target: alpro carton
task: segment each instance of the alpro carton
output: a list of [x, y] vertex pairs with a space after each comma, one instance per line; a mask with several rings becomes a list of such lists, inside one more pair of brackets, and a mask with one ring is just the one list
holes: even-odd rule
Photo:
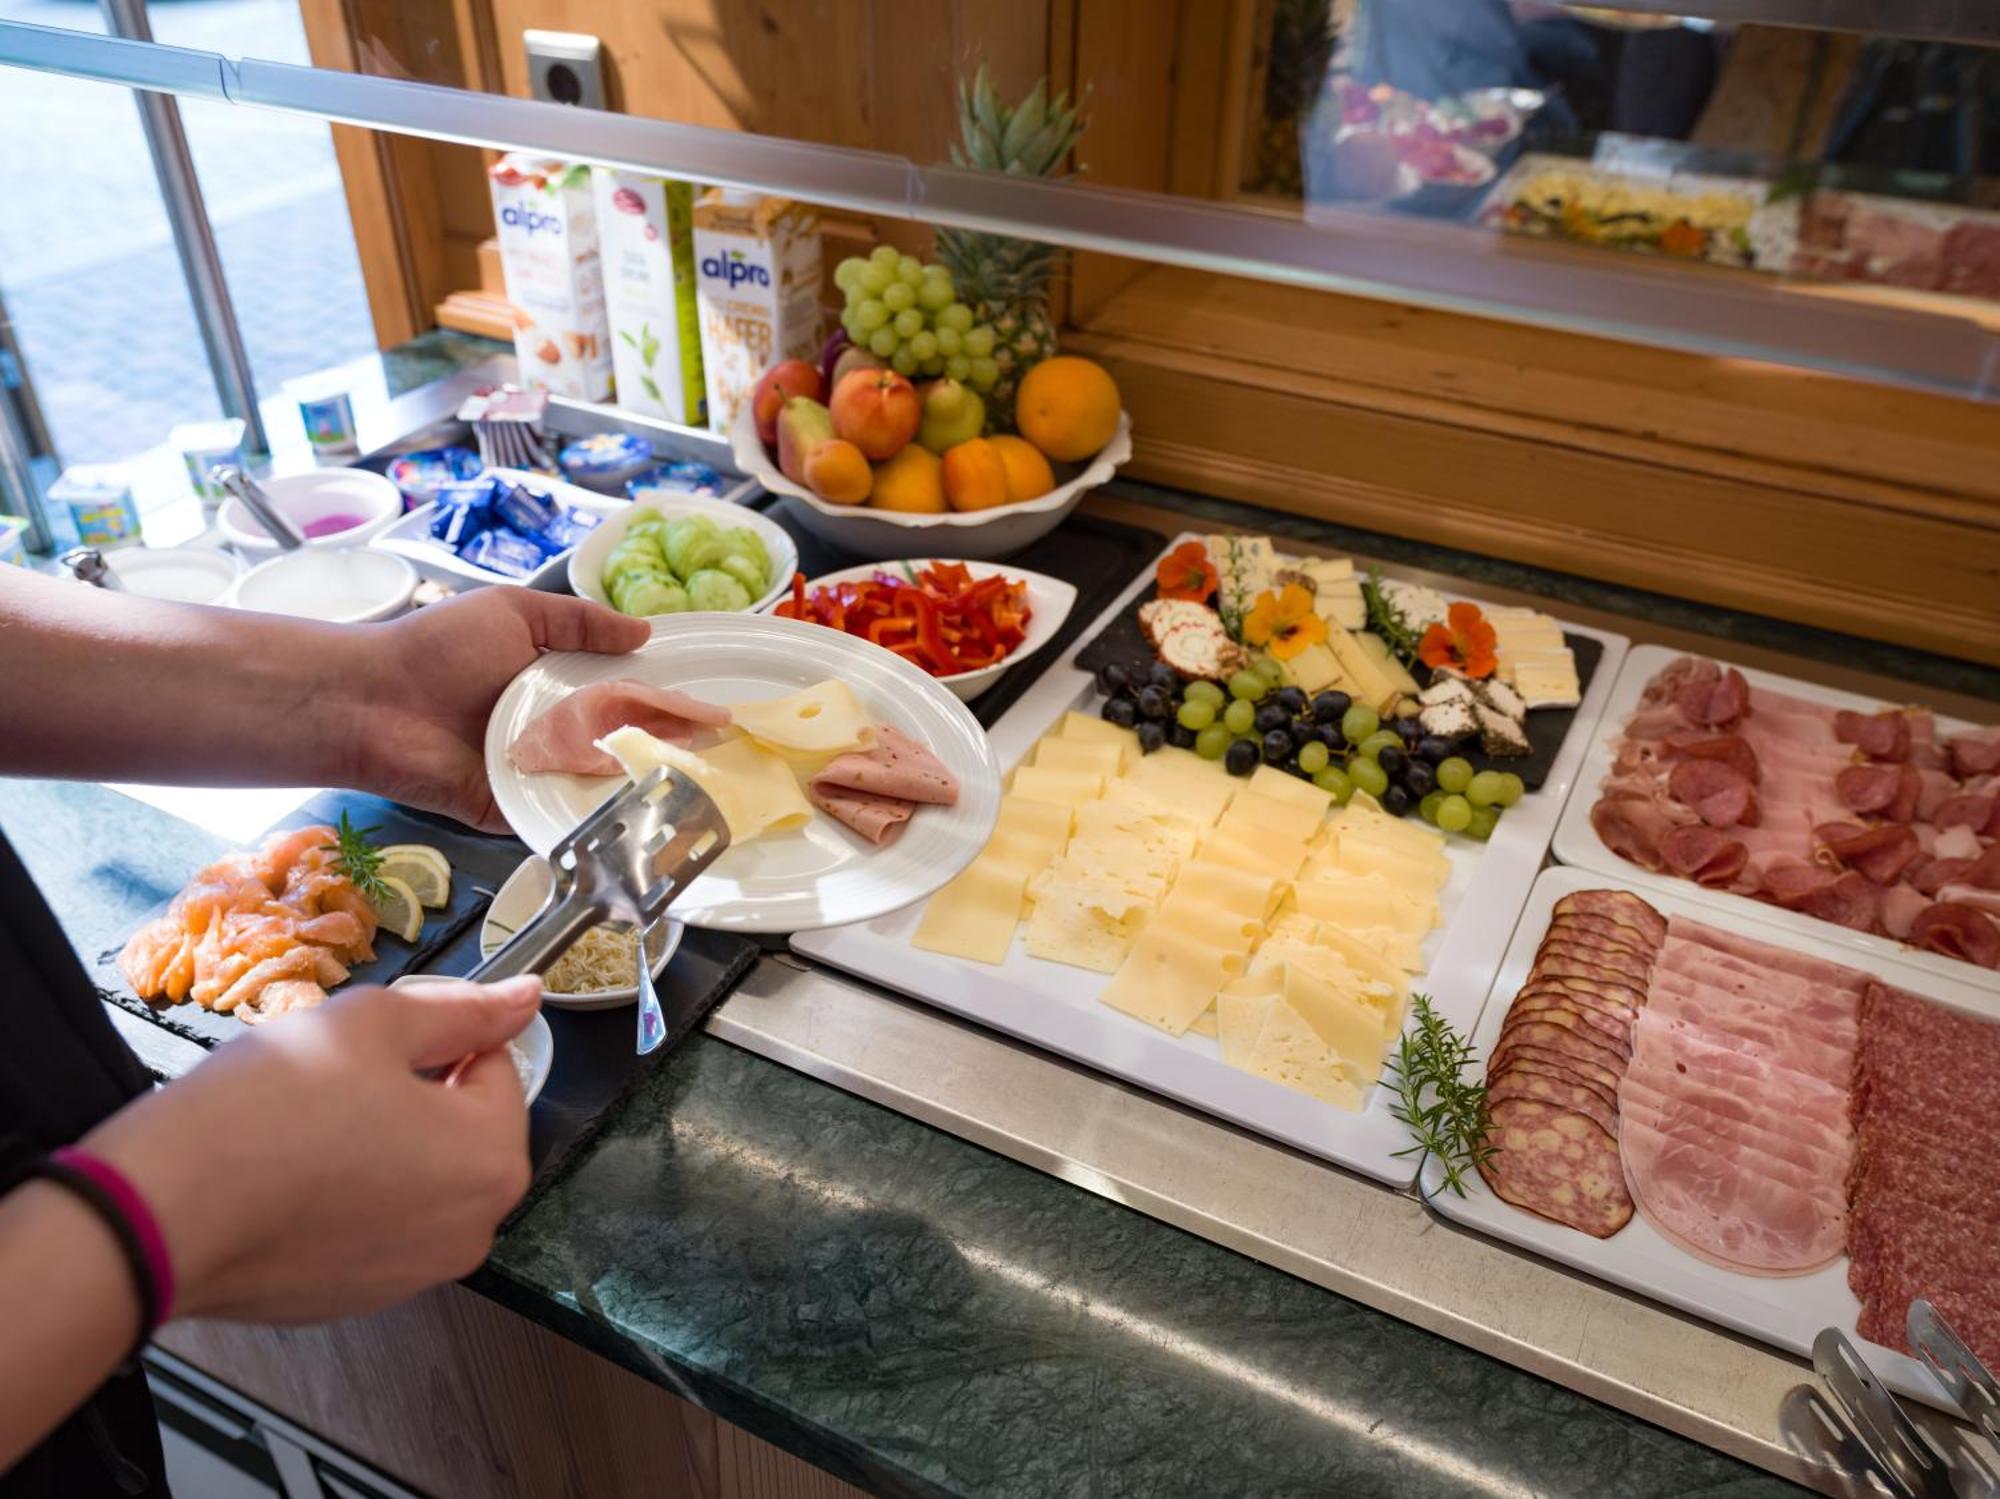
[[821, 252], [816, 209], [788, 199], [713, 188], [696, 203], [693, 216], [702, 359], [710, 427], [725, 434], [765, 368], [790, 358], [815, 360], [819, 352]]
[[496, 227], [508, 300], [512, 303], [516, 350], [522, 383], [578, 399], [605, 400], [612, 394], [612, 364], [590, 168], [515, 152], [505, 157], [490, 170]]
[[706, 402], [698, 314], [692, 218], [694, 189], [689, 183], [628, 171], [595, 167], [592, 178], [618, 405], [687, 426], [706, 425]]

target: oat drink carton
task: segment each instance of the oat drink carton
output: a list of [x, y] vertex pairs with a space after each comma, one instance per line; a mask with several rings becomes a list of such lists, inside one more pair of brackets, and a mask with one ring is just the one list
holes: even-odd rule
[[702, 361], [710, 427], [726, 434], [765, 368], [787, 359], [816, 360], [820, 350], [821, 250], [816, 209], [796, 201], [733, 190], [712, 189], [696, 203], [693, 217]]

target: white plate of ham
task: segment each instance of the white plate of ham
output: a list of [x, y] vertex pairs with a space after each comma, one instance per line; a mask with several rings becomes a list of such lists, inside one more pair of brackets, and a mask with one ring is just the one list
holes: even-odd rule
[[1762, 917], [1787, 930], [1902, 959], [1929, 972], [2000, 988], [2000, 727], [1983, 728], [1777, 675], [1643, 645], [1628, 655], [1553, 843], [1558, 860], [1696, 899], [1734, 905], [1754, 901]]
[[814, 626], [762, 615], [688, 614], [655, 619], [650, 641], [629, 657], [551, 652], [510, 683], [489, 719], [485, 757], [497, 804], [523, 842], [543, 856], [625, 779], [625, 766], [660, 764], [689, 775], [715, 796], [732, 828], [732, 846], [673, 904], [672, 915], [689, 926], [752, 932], [790, 932], [871, 919], [925, 898], [974, 859], [994, 829], [1000, 796], [999, 771], [982, 729], [960, 700], [917, 668], [863, 641]]
[[1537, 880], [1473, 1037], [1472, 1079], [1486, 1083], [1497, 1151], [1460, 1197], [1445, 1189], [1435, 1161], [1419, 1177], [1432, 1204], [1449, 1218], [1803, 1357], [1828, 1325], [1868, 1342], [1867, 1361], [1897, 1392], [1952, 1408], [1928, 1371], [1907, 1353], [1902, 1329], [1910, 1299], [1928, 1294], [1975, 1350], [2000, 1360], [2000, 1163], [1993, 1089], [2000, 1078], [2000, 1004], [1990, 992], [1881, 954], [1778, 928], [1747, 902], [1726, 908], [1579, 869], [1549, 868]]

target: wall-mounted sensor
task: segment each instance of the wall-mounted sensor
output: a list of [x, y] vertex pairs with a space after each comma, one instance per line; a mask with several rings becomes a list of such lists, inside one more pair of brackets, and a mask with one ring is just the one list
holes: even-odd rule
[[523, 34], [532, 93], [536, 99], [597, 109], [609, 108], [600, 39], [594, 35], [527, 28]]

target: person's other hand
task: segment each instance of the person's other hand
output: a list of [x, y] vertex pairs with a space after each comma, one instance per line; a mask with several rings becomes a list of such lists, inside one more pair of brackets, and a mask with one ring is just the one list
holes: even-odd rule
[[507, 831], [486, 779], [483, 748], [487, 719], [503, 688], [544, 650], [630, 653], [650, 635], [646, 623], [580, 599], [520, 588], [489, 587], [424, 608], [393, 622], [356, 631], [352, 702], [351, 786], [444, 814], [489, 831]]
[[[359, 988], [234, 1040], [185, 1077], [122, 1110], [82, 1142], [130, 1176], [160, 1221], [178, 1283], [176, 1315], [303, 1323], [378, 1309], [478, 1268], [490, 1249], [494, 1228], [528, 1187], [526, 1112], [516, 1068], [504, 1044], [526, 1025], [539, 1005], [540, 981], [531, 976], [485, 987], [451, 979], [393, 989]], [[470, 1052], [479, 1055], [453, 1088], [419, 1076], [418, 1071], [448, 1067]]]

